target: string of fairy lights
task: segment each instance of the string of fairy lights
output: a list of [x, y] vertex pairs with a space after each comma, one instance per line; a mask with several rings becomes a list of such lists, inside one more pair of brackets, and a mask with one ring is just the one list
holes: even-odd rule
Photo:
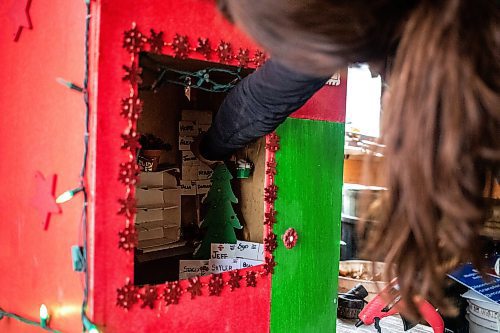
[[[66, 191], [56, 198], [56, 203], [60, 204], [68, 201], [78, 193], [83, 193], [83, 204], [81, 218], [82, 241], [83, 243], [82, 252], [78, 259], [81, 265], [80, 271], [84, 273], [83, 294], [83, 299], [81, 307], [81, 312], [82, 328], [84, 332], [93, 333], [99, 333], [97, 326], [91, 321], [86, 312], [88, 303], [89, 285], [89, 280], [87, 256], [87, 221], [88, 197], [85, 182], [87, 167], [89, 140], [89, 121], [90, 109], [88, 89], [89, 69], [89, 42], [91, 13], [90, 0], [85, 0], [86, 11], [85, 26], [85, 43], [84, 47], [85, 53], [84, 75], [83, 86], [78, 85], [60, 78], [55, 79], [61, 84], [77, 92], [82, 93], [85, 106], [85, 116], [84, 143], [82, 164], [79, 176], [79, 184], [76, 188]], [[39, 313], [40, 321], [32, 320], [17, 314], [0, 309], [0, 321], [4, 318], [11, 318], [28, 325], [37, 326], [49, 332], [60, 333], [60, 331], [53, 329], [49, 326], [50, 316], [49, 310], [45, 304], [41, 304]]]

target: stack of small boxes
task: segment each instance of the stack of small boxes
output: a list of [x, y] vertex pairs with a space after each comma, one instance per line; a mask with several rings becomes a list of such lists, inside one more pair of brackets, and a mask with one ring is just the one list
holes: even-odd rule
[[181, 179], [180, 181], [181, 195], [188, 195], [207, 194], [211, 186], [210, 178], [212, 174], [212, 170], [207, 166], [195, 157], [190, 148], [191, 144], [198, 135], [202, 132], [206, 132], [210, 126], [212, 121], [212, 112], [208, 111], [190, 110], [183, 110], [181, 120], [179, 123], [179, 150], [181, 151], [182, 165]]

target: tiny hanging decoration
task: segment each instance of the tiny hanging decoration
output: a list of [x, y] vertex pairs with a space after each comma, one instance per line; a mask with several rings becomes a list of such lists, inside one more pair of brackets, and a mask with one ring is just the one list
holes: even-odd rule
[[282, 237], [282, 240], [284, 244], [287, 249], [292, 249], [297, 243], [298, 239], [298, 235], [295, 229], [293, 228], [288, 228]]
[[190, 51], [189, 46], [188, 37], [185, 35], [176, 34], [174, 38], [172, 43], [172, 47], [175, 57], [181, 59], [186, 59], [188, 56]]
[[274, 274], [274, 269], [277, 264], [276, 263], [273, 256], [270, 257], [266, 257], [265, 259], [264, 270], [264, 274], [266, 275], [270, 274]]
[[201, 296], [202, 294], [202, 287], [203, 287], [199, 278], [200, 277], [191, 277], [193, 278], [189, 278], [188, 281], [189, 284], [186, 290], [191, 294], [191, 299], [193, 299], [197, 296]]
[[172, 282], [168, 282], [165, 284], [165, 288], [163, 294], [163, 298], [166, 304], [166, 305], [177, 304], [179, 303], [179, 300], [182, 294], [182, 289], [178, 281], [174, 281]]
[[158, 296], [158, 292], [156, 287], [154, 286], [153, 286], [148, 285], [144, 286], [144, 292], [140, 294], [140, 298], [142, 302], [141, 307], [142, 308], [149, 307], [150, 309], [154, 309], [155, 305], [156, 300], [157, 302]]
[[118, 212], [119, 215], [124, 215], [129, 219], [133, 217], [135, 215], [137, 208], [136, 209], [137, 204], [137, 200], [130, 194], [129, 193], [125, 199], [120, 198], [118, 201], [120, 205]]
[[221, 293], [224, 286], [224, 283], [221, 274], [213, 274], [210, 279], [209, 282], [208, 286], [209, 292], [209, 296], [220, 296]]
[[219, 44], [216, 49], [216, 52], [218, 56], [221, 63], [225, 64], [230, 62], [233, 56], [232, 53], [232, 48], [230, 44], [222, 40]]
[[211, 58], [212, 49], [208, 38], [198, 38], [198, 41], [195, 51], [201, 54], [208, 60]]
[[126, 251], [130, 251], [134, 249], [138, 241], [138, 237], [137, 232], [134, 225], [130, 224], [121, 231], [120, 230], [118, 234], [119, 238], [119, 242], [118, 247]]
[[237, 161], [236, 178], [241, 179], [247, 179], [250, 177], [252, 170], [253, 163], [247, 159], [240, 159]]
[[256, 274], [258, 274], [254, 271], [247, 271], [245, 277], [247, 287], [256, 287], [257, 283]]
[[122, 105], [120, 115], [127, 119], [131, 120], [135, 120], [134, 121], [138, 119], [142, 111], [142, 101], [139, 99], [135, 97], [128, 97], [123, 99], [122, 100]]
[[132, 284], [133, 283], [129, 280], [126, 285], [122, 287], [117, 289], [117, 301], [116, 305], [123, 308], [127, 310], [131, 309], [133, 305], [137, 303], [139, 301], [139, 297], [138, 288]]
[[32, 0], [15, 0], [11, 2], [12, 4], [8, 15], [12, 19], [14, 29], [13, 34], [13, 40], [17, 42], [19, 39], [23, 28], [31, 29], [33, 28], [29, 12]]
[[275, 208], [271, 208], [268, 213], [267, 211], [265, 214], [264, 224], [271, 227], [276, 223], [276, 218], [277, 212], [273, 209]]
[[142, 72], [142, 68], [138, 67], [135, 62], [128, 66], [124, 65], [121, 67], [125, 70], [125, 75], [123, 76], [123, 80], [125, 81], [129, 81], [132, 86], [136, 86], [142, 83], [142, 79], [141, 76]]
[[57, 214], [61, 213], [61, 209], [57, 203], [56, 204], [55, 191], [57, 177], [55, 174], [49, 177], [45, 178], [43, 174], [40, 171], [36, 171], [35, 176], [35, 193], [32, 199], [32, 205], [37, 209], [40, 214], [42, 218], [42, 226], [44, 231], [48, 229], [49, 222], [52, 214]]
[[274, 202], [277, 198], [277, 194], [278, 188], [277, 186], [273, 184], [266, 187], [264, 190], [265, 201], [268, 203], [274, 203]]
[[230, 286], [230, 291], [234, 291], [235, 289], [240, 288], [240, 281], [243, 277], [239, 275], [239, 271], [237, 270], [233, 271], [230, 271], [229, 274], [230, 278], [228, 282], [229, 288]]
[[134, 21], [131, 29], [124, 31], [123, 46], [129, 53], [138, 53], [144, 50], [145, 44], [148, 40], [138, 29]]
[[266, 251], [270, 253], [272, 253], [277, 247], [277, 235], [272, 232], [270, 232], [264, 239], [264, 246]]
[[166, 44], [163, 37], [163, 32], [161, 31], [157, 33], [152, 29], [150, 29], [150, 36], [148, 39], [149, 45], [150, 43], [150, 48], [151, 52], [158, 54], [162, 54], [163, 48]]
[[244, 49], [240, 48], [237, 55], [235, 57], [237, 61], [239, 66], [244, 67], [246, 67], [250, 61], [250, 55], [249, 57], [250, 52], [248, 49]]
[[138, 180], [138, 175], [140, 170], [137, 164], [136, 165], [135, 161], [130, 162], [131, 161], [123, 163], [120, 164], [120, 168], [118, 180], [125, 185], [135, 185]]

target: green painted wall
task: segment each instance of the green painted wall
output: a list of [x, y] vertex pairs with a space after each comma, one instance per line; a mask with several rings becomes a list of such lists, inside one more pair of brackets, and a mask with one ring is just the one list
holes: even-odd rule
[[[271, 300], [271, 333], [302, 333], [311, 332], [316, 333], [335, 332], [338, 277], [339, 247], [341, 235], [340, 223], [341, 207], [341, 192], [343, 180], [344, 134], [344, 123], [338, 123], [290, 118], [276, 130], [281, 138], [280, 143], [281, 147], [276, 156], [278, 165], [275, 182], [279, 189], [275, 207], [278, 213], [274, 231], [278, 236], [279, 244], [274, 256], [278, 265], [272, 279]], [[296, 247], [290, 250], [286, 249], [280, 238], [290, 226], [297, 230], [299, 240]]]

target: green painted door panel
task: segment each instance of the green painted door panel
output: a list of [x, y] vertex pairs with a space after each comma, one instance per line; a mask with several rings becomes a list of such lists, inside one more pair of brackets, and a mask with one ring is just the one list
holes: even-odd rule
[[[271, 300], [271, 333], [335, 332], [339, 252], [341, 234], [340, 223], [343, 168], [344, 124], [338, 123], [290, 118], [276, 130], [280, 137], [280, 150], [276, 153], [277, 169], [275, 183], [278, 187], [278, 198], [274, 204], [278, 213], [274, 231], [278, 235], [279, 244], [274, 254], [278, 265], [272, 279]], [[293, 249], [287, 250], [280, 239], [288, 228], [295, 228], [298, 234], [298, 243]]]

